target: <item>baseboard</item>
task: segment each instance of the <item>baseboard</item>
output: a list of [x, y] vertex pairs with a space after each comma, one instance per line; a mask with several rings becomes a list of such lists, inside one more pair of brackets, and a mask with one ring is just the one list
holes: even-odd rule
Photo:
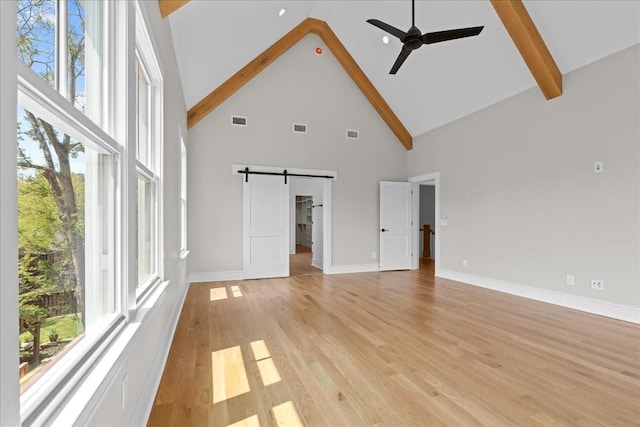
[[221, 271], [219, 272], [211, 272], [191, 273], [189, 276], [189, 283], [204, 282], [233, 281], [232, 280], [244, 280], [244, 271]]
[[322, 269], [323, 269], [323, 261], [320, 259], [312, 259], [312, 261], [311, 265], [317, 268]]
[[171, 346], [173, 338], [186, 297], [189, 286], [189, 281], [184, 286], [179, 302], [174, 309], [166, 335], [167, 341], [162, 351], [157, 354], [152, 363], [152, 368], [146, 380], [143, 390], [144, 394], [139, 397], [137, 405], [133, 412], [130, 425], [135, 426], [139, 426], [146, 425], [150, 416], [155, 398], [164, 370]]
[[629, 322], [640, 324], [640, 308], [607, 302], [533, 287], [474, 275], [440, 268], [435, 276], [493, 290], [565, 307]]
[[378, 264], [355, 264], [353, 265], [337, 265], [327, 266], [324, 270], [324, 274], [346, 274], [355, 273], [372, 272], [376, 272], [380, 270]]

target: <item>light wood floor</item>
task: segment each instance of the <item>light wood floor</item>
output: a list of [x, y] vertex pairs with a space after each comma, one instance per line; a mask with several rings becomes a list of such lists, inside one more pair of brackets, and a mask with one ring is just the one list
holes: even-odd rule
[[190, 286], [149, 422], [149, 426], [261, 426], [302, 424], [312, 426], [402, 425], [501, 426], [573, 425], [614, 426], [640, 425], [640, 326], [562, 308], [441, 279], [434, 280], [432, 269], [416, 271], [336, 275], [308, 275], [278, 279], [194, 284]]
[[310, 250], [306, 251], [300, 251], [298, 249], [296, 255], [290, 255], [290, 276], [292, 277], [313, 274], [323, 275], [322, 270], [318, 268], [311, 265], [312, 261], [312, 254]]

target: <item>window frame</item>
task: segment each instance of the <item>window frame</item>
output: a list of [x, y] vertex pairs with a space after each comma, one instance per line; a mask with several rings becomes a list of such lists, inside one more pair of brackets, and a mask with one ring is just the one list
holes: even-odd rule
[[[87, 335], [66, 353], [64, 357], [56, 361], [55, 366], [19, 397], [21, 422], [27, 425], [55, 414], [58, 409], [56, 404], [66, 399], [64, 391], [77, 385], [127, 324], [122, 305], [117, 297], [122, 287], [122, 281], [118, 274], [113, 274], [110, 285], [113, 302], [113, 311], [104, 316], [94, 325], [92, 333]], [[17, 83], [17, 106], [24, 108], [62, 132], [79, 141], [86, 147], [98, 153], [107, 154], [112, 157], [112, 181], [109, 185], [117, 213], [118, 198], [116, 194], [122, 190], [118, 172], [124, 156], [124, 147], [99, 126], [100, 120], [95, 121], [69, 101], [65, 96], [52, 87], [33, 70], [17, 59], [16, 63]], [[116, 243], [118, 231], [117, 221], [114, 217], [109, 246], [113, 249], [112, 264], [115, 273], [119, 268], [119, 250]], [[93, 111], [98, 119], [103, 115], [98, 101]], [[106, 7], [101, 11], [106, 14], [110, 13]]]
[[186, 144], [181, 132], [179, 132], [180, 146], [180, 252], [180, 258], [184, 260], [189, 255], [188, 244], [188, 218], [187, 189], [188, 191], [187, 182], [187, 167], [188, 157]]
[[[137, 157], [138, 149], [137, 108], [132, 113], [131, 122], [135, 130], [135, 138], [128, 140], [133, 141], [129, 151], [135, 159], [130, 183], [137, 185], [137, 175], [141, 175], [151, 183], [155, 193], [155, 208], [152, 214], [154, 217], [155, 251], [153, 255], [156, 272], [139, 284], [137, 277], [137, 242], [129, 266], [136, 266], [134, 274], [130, 276], [134, 278], [132, 285], [133, 289], [129, 294], [135, 294], [136, 308], [144, 303], [146, 299], [162, 282], [164, 274], [163, 263], [164, 255], [163, 251], [164, 245], [162, 229], [163, 210], [162, 155], [164, 146], [163, 141], [163, 71], [157, 58], [155, 44], [148, 29], [146, 16], [138, 1], [135, 1], [135, 36], [133, 78], [129, 81], [134, 81], [135, 92], [137, 97], [138, 67], [141, 67], [150, 84], [149, 103], [149, 109], [148, 113], [150, 118], [149, 133], [149, 160], [147, 164]], [[137, 198], [134, 205], [136, 223], [137, 225]], [[138, 235], [138, 228], [136, 224], [134, 235]]]

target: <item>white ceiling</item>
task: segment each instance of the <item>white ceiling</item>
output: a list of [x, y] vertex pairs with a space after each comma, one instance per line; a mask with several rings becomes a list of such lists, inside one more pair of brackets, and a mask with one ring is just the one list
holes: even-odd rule
[[[387, 74], [401, 49], [400, 41], [392, 37], [388, 46], [382, 43], [383, 31], [365, 22], [373, 17], [406, 31], [411, 25], [411, 0], [371, 1], [256, 1], [226, 1], [192, 0], [169, 17], [186, 103], [189, 109], [308, 16], [326, 21], [411, 134], [416, 136], [535, 86], [533, 78], [488, 0], [448, 1], [416, 1], [416, 25], [423, 33], [453, 28], [485, 25], [480, 36], [425, 46], [413, 52], [395, 76]], [[525, 5], [561, 71], [564, 74], [640, 42], [640, 1], [577, 1], [525, 0]], [[278, 11], [285, 6], [288, 11], [280, 18]]]

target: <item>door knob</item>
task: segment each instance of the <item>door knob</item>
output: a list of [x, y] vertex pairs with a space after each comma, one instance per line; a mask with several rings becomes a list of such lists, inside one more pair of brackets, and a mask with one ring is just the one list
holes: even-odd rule
[[382, 227], [381, 232], [387, 232], [388, 230], [383, 228]]

